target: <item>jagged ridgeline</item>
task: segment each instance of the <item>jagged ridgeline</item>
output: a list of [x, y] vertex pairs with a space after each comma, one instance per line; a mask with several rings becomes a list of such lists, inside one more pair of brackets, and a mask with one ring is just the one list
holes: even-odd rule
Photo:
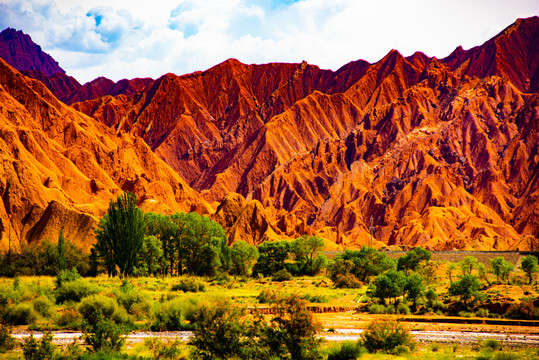
[[[167, 74], [157, 79], [132, 79], [115, 83], [102, 77], [83, 85], [61, 71], [51, 74], [46, 69], [19, 63], [10, 64], [39, 81], [30, 79], [2, 61], [1, 66], [2, 91], [0, 120], [3, 172], [0, 178], [2, 233], [2, 250], [8, 249], [8, 226], [17, 242], [32, 242], [48, 237], [55, 239], [61, 224], [67, 237], [87, 248], [94, 241], [92, 229], [111, 198], [124, 189], [136, 193], [143, 209], [164, 212], [195, 211], [213, 216], [227, 231], [230, 241], [242, 239], [256, 245], [266, 240], [291, 239], [303, 234], [317, 234], [325, 238], [327, 248], [357, 247], [370, 242], [371, 216], [375, 245], [423, 246], [432, 249], [537, 250], [539, 226], [539, 100], [538, 49], [539, 17], [520, 19], [483, 45], [467, 50], [459, 48], [442, 60], [418, 52], [408, 58], [393, 50], [377, 63], [354, 61], [333, 72], [306, 63], [249, 65], [231, 59], [206, 71], [182, 76]], [[5, 48], [26, 51], [28, 36], [10, 30], [10, 38], [4, 35], [1, 56], [9, 62]]]

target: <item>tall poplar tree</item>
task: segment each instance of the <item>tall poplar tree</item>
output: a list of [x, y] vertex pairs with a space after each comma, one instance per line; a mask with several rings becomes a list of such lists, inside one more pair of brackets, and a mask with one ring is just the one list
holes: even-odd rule
[[[103, 258], [110, 261], [119, 268], [120, 276], [124, 276], [132, 274], [133, 268], [136, 262], [142, 246], [145, 233], [144, 213], [137, 206], [137, 196], [129, 192], [125, 192], [117, 197], [116, 201], [112, 200], [110, 202], [108, 211], [100, 221], [95, 231], [97, 240], [96, 249]], [[114, 271], [108, 267], [109, 275]]]

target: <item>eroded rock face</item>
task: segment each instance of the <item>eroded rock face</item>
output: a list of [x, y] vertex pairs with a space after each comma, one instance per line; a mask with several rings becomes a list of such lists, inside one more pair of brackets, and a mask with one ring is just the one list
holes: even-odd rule
[[[303, 234], [319, 234], [341, 247], [357, 247], [369, 243], [372, 217], [375, 246], [422, 246], [437, 250], [456, 249], [536, 249], [539, 230], [539, 97], [537, 85], [539, 17], [518, 21], [484, 44], [469, 50], [458, 48], [445, 59], [430, 58], [419, 52], [406, 58], [394, 50], [377, 63], [353, 62], [334, 72], [303, 63], [295, 64], [246, 65], [232, 59], [205, 71], [182, 76], [167, 74], [154, 81], [141, 82], [114, 94], [112, 83], [102, 79], [85, 87], [73, 108], [90, 116], [121, 134], [127, 132], [143, 139], [155, 153], [176, 171], [185, 181], [208, 201], [219, 205], [213, 217], [226, 228], [231, 242], [241, 239], [253, 244], [268, 240], [296, 237]], [[110, 191], [115, 186], [142, 194], [151, 189], [165, 198], [174, 187], [150, 186], [155, 169], [142, 164], [146, 158], [153, 159], [147, 147], [139, 167], [148, 170], [142, 174], [129, 174], [108, 182], [106, 178], [90, 177], [90, 192]], [[78, 148], [68, 147], [72, 158], [93, 158]], [[51, 174], [48, 187], [64, 189], [67, 185]], [[45, 116], [50, 107], [31, 104], [24, 105]], [[42, 206], [43, 210], [25, 211], [29, 218], [39, 218], [48, 206]], [[158, 209], [152, 201], [145, 201], [146, 209]], [[76, 166], [86, 168], [91, 161], [77, 161]], [[122, 158], [117, 156], [109, 160], [116, 165]]]
[[8, 237], [11, 233], [11, 246], [15, 250], [23, 243], [39, 241], [45, 238], [55, 241], [61, 227], [68, 238], [87, 251], [95, 240], [93, 230], [108, 206], [108, 202], [123, 190], [128, 190], [137, 194], [141, 207], [156, 211], [196, 211], [209, 214], [210, 207], [183, 179], [153, 153], [144, 141], [124, 133], [120, 134], [63, 104], [40, 82], [24, 76], [0, 59], [0, 199], [0, 251], [8, 251]]
[[66, 73], [50, 55], [42, 51], [40, 46], [34, 43], [29, 36], [20, 31], [11, 28], [7, 28], [0, 33], [0, 58], [4, 59], [9, 64], [20, 71], [27, 70], [36, 70], [41, 72], [48, 77], [58, 73]]

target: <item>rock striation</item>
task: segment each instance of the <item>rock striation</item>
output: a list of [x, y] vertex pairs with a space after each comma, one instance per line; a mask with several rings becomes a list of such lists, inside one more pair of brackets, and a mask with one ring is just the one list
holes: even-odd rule
[[[72, 104], [73, 113], [88, 122], [82, 112], [110, 128], [108, 132], [136, 142], [141, 139], [185, 181], [182, 189], [192, 188], [217, 209], [212, 216], [226, 228], [230, 243], [239, 239], [255, 244], [264, 241], [295, 237], [302, 234], [320, 234], [336, 248], [354, 248], [371, 242], [371, 218], [375, 246], [407, 247], [420, 245], [435, 250], [533, 250], [538, 248], [539, 224], [539, 40], [539, 17], [518, 20], [486, 43], [468, 50], [458, 48], [445, 59], [431, 58], [420, 52], [406, 58], [394, 49], [373, 65], [361, 60], [352, 62], [335, 71], [324, 70], [308, 63], [249, 65], [230, 59], [205, 71], [179, 76], [168, 73], [156, 80], [135, 78], [122, 87], [102, 77], [72, 91], [65, 90], [64, 101]], [[124, 181], [120, 188], [135, 188], [136, 180]], [[95, 182], [94, 187], [106, 190], [113, 185]], [[93, 132], [98, 135], [103, 129], [94, 124]]]
[[24, 243], [30, 243], [47, 238], [56, 240], [61, 227], [67, 237], [87, 251], [95, 240], [93, 231], [99, 219], [107, 209], [109, 200], [124, 190], [133, 192], [139, 196], [139, 204], [143, 209], [161, 212], [172, 211], [196, 211], [209, 214], [211, 208], [180, 176], [154, 154], [143, 140], [124, 133], [118, 133], [91, 118], [76, 111], [61, 102], [39, 81], [26, 77], [5, 62], [0, 60], [0, 251], [6, 252], [10, 245], [14, 252]]

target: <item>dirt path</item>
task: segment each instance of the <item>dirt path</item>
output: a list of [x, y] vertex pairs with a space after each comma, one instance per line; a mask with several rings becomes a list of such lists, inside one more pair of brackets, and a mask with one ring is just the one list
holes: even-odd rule
[[[418, 342], [431, 343], [429, 342], [448, 343], [457, 343], [463, 345], [476, 343], [478, 339], [495, 339], [501, 342], [503, 346], [516, 347], [539, 347], [539, 335], [478, 332], [456, 331], [424, 331], [412, 330], [410, 332]], [[146, 339], [152, 337], [158, 337], [164, 340], [173, 340], [177, 339], [183, 342], [187, 342], [192, 335], [192, 332], [186, 331], [180, 331], [178, 332], [136, 332], [128, 334], [126, 342], [130, 345], [141, 343]], [[328, 341], [357, 341], [360, 337], [361, 333], [364, 329], [332, 329], [332, 331], [322, 333], [318, 336], [325, 338]], [[57, 345], [66, 345], [74, 341], [80, 341], [82, 333], [78, 332], [71, 332], [53, 331], [53, 343]], [[30, 335], [30, 332], [24, 331], [13, 335], [17, 340], [22, 341]], [[43, 334], [39, 332], [34, 332], [34, 338], [41, 338]]]

